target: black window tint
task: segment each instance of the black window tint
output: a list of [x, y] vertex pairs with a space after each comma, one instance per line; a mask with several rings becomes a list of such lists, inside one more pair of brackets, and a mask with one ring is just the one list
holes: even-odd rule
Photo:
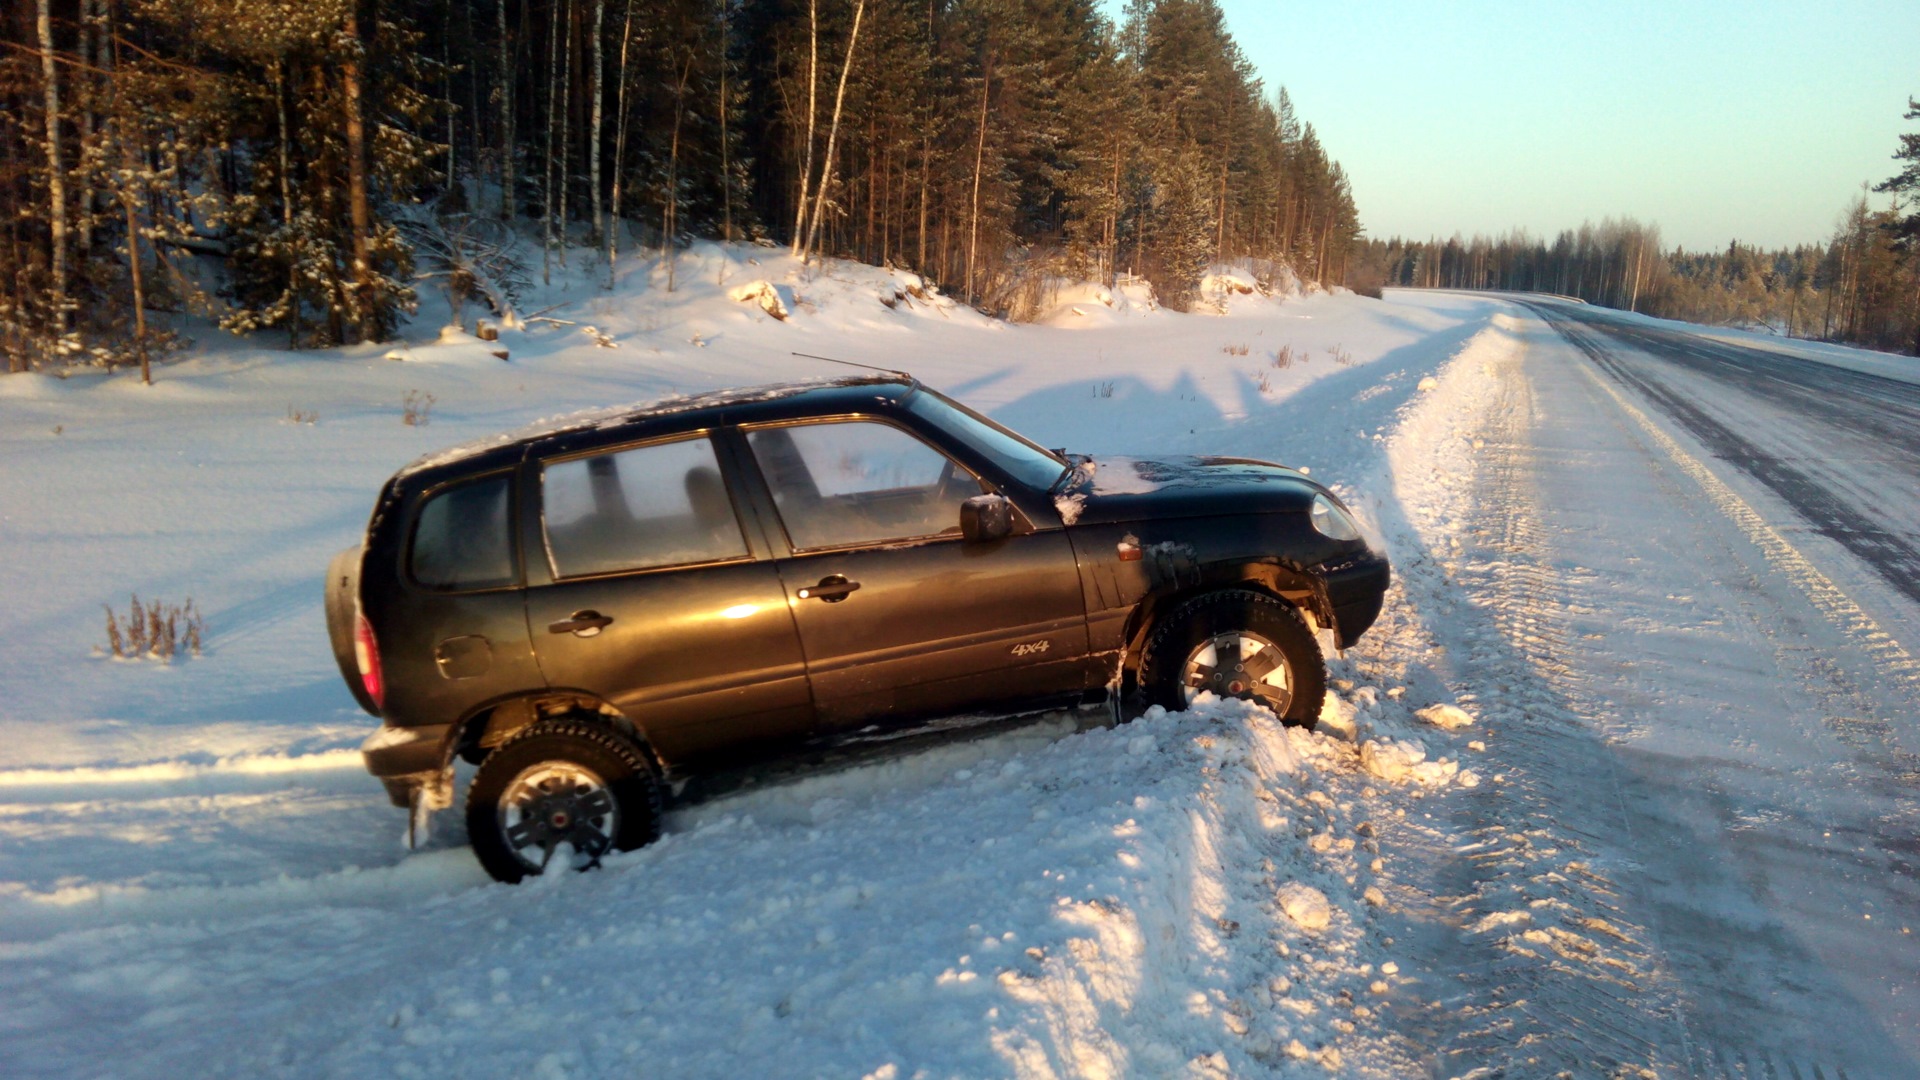
[[749, 554], [709, 439], [695, 438], [547, 465], [543, 471], [543, 520], [555, 576], [567, 577], [741, 558]]
[[418, 584], [437, 589], [468, 589], [510, 585], [515, 578], [509, 522], [509, 476], [501, 475], [446, 489], [432, 496], [421, 510], [416, 524], [411, 552], [411, 573]]

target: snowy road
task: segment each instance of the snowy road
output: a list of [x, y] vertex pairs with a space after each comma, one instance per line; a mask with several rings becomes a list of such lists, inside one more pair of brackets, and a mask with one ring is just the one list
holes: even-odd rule
[[[1411, 584], [1470, 644], [1437, 664], [1479, 707], [1492, 730], [1487, 765], [1505, 781], [1492, 793], [1471, 793], [1444, 824], [1395, 838], [1404, 863], [1428, 869], [1413, 896], [1430, 896], [1427, 970], [1457, 991], [1404, 1017], [1434, 1043], [1436, 1073], [1502, 1066], [1511, 1075], [1592, 1074], [1598, 1065], [1647, 1066], [1664, 1076], [1903, 1076], [1920, 1073], [1920, 883], [1915, 877], [1920, 696], [1905, 643], [1920, 640], [1910, 572], [1915, 515], [1915, 387], [1636, 319], [1539, 302], [1513, 327], [1520, 347], [1492, 373], [1498, 389], [1482, 413], [1476, 479], [1450, 512], [1471, 525], [1415, 559]], [[1455, 585], [1468, 599], [1456, 610], [1446, 594]]]
[[1843, 368], [1772, 349], [1739, 344], [1641, 320], [1622, 319], [1586, 306], [1548, 302], [1529, 305], [1620, 383], [1632, 387], [1687, 430], [1712, 453], [1766, 486], [1823, 536], [1839, 543], [1911, 600], [1920, 601], [1920, 498], [1920, 385]]
[[[505, 334], [514, 362], [425, 330], [398, 364], [376, 355], [292, 355], [214, 340], [144, 391], [113, 375], [0, 378], [0, 639], [0, 1076], [844, 1076], [848, 1077], [1631, 1076], [1822, 1080], [1920, 1076], [1920, 666], [1913, 552], [1920, 543], [1920, 388], [1884, 357], [1475, 294], [1240, 298], [1203, 317], [1079, 295], [1046, 327], [1005, 327], [949, 303], [906, 304], [887, 271], [841, 265], [824, 274], [748, 248], [705, 252], [670, 296], [636, 266], [614, 297], [585, 286], [542, 299], [612, 336], [614, 351], [560, 322]], [[570, 408], [819, 372], [789, 351], [899, 364], [1048, 443], [1101, 454], [1224, 453], [1306, 464], [1345, 493], [1393, 554], [1397, 581], [1378, 627], [1330, 668], [1332, 694], [1318, 733], [1281, 731], [1264, 712], [1221, 704], [1093, 731], [1058, 716], [682, 806], [662, 841], [598, 872], [495, 887], [475, 866], [453, 819], [425, 852], [400, 850], [401, 823], [353, 750], [370, 725], [341, 687], [323, 636], [314, 574], [358, 530], [379, 480], [416, 454]], [[102, 601], [131, 593], [198, 600], [211, 613], [207, 655], [168, 666], [95, 659]], [[806, 302], [777, 322], [727, 296], [747, 274], [766, 275]], [[415, 389], [438, 397], [431, 428], [402, 425], [395, 403]]]

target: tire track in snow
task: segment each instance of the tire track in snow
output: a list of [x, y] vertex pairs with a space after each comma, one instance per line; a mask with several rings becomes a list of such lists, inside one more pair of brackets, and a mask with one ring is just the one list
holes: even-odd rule
[[[1793, 581], [1828, 618], [1855, 638], [1911, 692], [1920, 691], [1920, 662], [1739, 496], [1616, 389], [1586, 372], [1679, 468], [1701, 486], [1710, 499], [1762, 549], [1771, 564]], [[1609, 374], [1660, 405], [1708, 445], [1741, 447], [1728, 458], [1773, 490], [1813, 522], [1820, 532], [1854, 549], [1857, 543], [1871, 543], [1880, 531], [1828, 498], [1809, 507], [1807, 489], [1818, 486], [1794, 473], [1781, 478], [1753, 464], [1773, 459], [1668, 390], [1628, 370], [1589, 334], [1570, 326], [1564, 315], [1541, 306], [1529, 305], [1566, 338]], [[1875, 547], [1854, 552], [1909, 598], [1920, 601], [1920, 575], [1890, 574]], [[1866, 538], [1849, 543], [1848, 537]]]
[[[1910, 703], [1920, 703], [1920, 662], [1746, 501], [1615, 388], [1588, 368], [1581, 369], [1677, 468], [1699, 486], [1713, 505], [1748, 537], [1775, 570], [1794, 585], [1823, 617], [1838, 628], [1870, 658], [1876, 673], [1895, 686]], [[1920, 784], [1920, 757], [1900, 746], [1889, 723], [1871, 718], [1877, 710], [1858, 683], [1829, 658], [1811, 657], [1804, 662], [1834, 687], [1856, 716], [1830, 716], [1828, 723], [1838, 738], [1857, 751], [1876, 759], [1896, 784]], [[1528, 305], [1610, 376], [1662, 406], [1698, 436], [1703, 430], [1718, 433], [1707, 442], [1744, 441], [1668, 391], [1630, 371], [1586, 331], [1574, 328], [1562, 314], [1538, 305]], [[1752, 474], [1804, 512], [1803, 505], [1759, 473]], [[1902, 591], [1912, 596], [1920, 586], [1920, 578], [1902, 582]], [[1735, 460], [1739, 465], [1762, 455], [1755, 450]], [[1884, 577], [1886, 568], [1867, 560]]]
[[[1885, 676], [1901, 691], [1912, 685], [1912, 659], [1831, 581], [1703, 463], [1622, 394], [1621, 387], [1634, 388], [1664, 407], [1673, 395], [1642, 380], [1583, 332], [1551, 318], [1544, 320], [1596, 365], [1579, 367], [1596, 406], [1614, 405], [1619, 434], [1646, 454], [1664, 498], [1680, 503], [1705, 494], [1712, 511], [1734, 526], [1721, 557], [1756, 574], [1752, 595], [1738, 601], [1737, 625], [1726, 628], [1758, 654], [1772, 654], [1782, 672], [1799, 672], [1799, 683], [1822, 704], [1824, 726], [1881, 776], [1867, 776], [1902, 797], [1917, 776], [1914, 757], [1894, 744], [1889, 724], [1829, 714], [1851, 711], [1866, 715], [1884, 711], [1890, 702], [1876, 701], [1866, 685]], [[1732, 1079], [1850, 1076], [1833, 1056], [1847, 1057], [1858, 1048], [1828, 1041], [1816, 1046], [1805, 1030], [1796, 1035], [1783, 1009], [1799, 1024], [1810, 1014], [1795, 1015], [1784, 998], [1760, 1005], [1771, 994], [1802, 991], [1790, 969], [1777, 975], [1784, 980], [1768, 992], [1765, 979], [1739, 975], [1741, 949], [1711, 933], [1720, 914], [1708, 909], [1687, 910], [1681, 900], [1680, 920], [1705, 919], [1673, 944], [1692, 959], [1675, 954], [1669, 963], [1692, 969], [1679, 974], [1691, 1031], [1688, 1076]], [[1875, 670], [1863, 680], [1845, 661], [1778, 636], [1782, 610], [1767, 602], [1758, 577], [1764, 565], [1791, 583], [1780, 597], [1802, 596], [1818, 615], [1871, 655]], [[1722, 856], [1710, 852], [1694, 867], [1706, 891], [1750, 888], [1728, 876], [1742, 872], [1732, 867], [1711, 868]], [[1655, 827], [1648, 841], [1658, 843], [1666, 816], [1642, 804], [1640, 814]], [[1733, 939], [1764, 947], [1766, 938], [1743, 925], [1730, 927]], [[1735, 535], [1746, 537], [1766, 562], [1753, 562], [1753, 550], [1735, 551]], [[1898, 816], [1880, 819], [1888, 833], [1903, 833], [1905, 824]], [[1726, 797], [1716, 782], [1703, 776], [1699, 782], [1710, 797]], [[1633, 795], [1644, 798], [1643, 784], [1636, 783]], [[1618, 388], [1594, 367], [1620, 381]]]
[[[1582, 687], [1569, 663], [1561, 574], [1542, 562], [1543, 545], [1528, 486], [1534, 406], [1516, 341], [1503, 334], [1448, 372], [1454, 380], [1475, 378], [1474, 365], [1498, 387], [1496, 398], [1478, 406], [1475, 452], [1463, 455], [1475, 481], [1439, 498], [1438, 517], [1468, 526], [1473, 541], [1447, 557], [1461, 562], [1457, 575], [1416, 553], [1404, 579], [1413, 608], [1426, 608], [1431, 625], [1411, 627], [1415, 637], [1466, 638], [1468, 657], [1444, 671], [1459, 701], [1476, 706], [1491, 741], [1484, 768], [1498, 773], [1496, 783], [1461, 798], [1452, 823], [1434, 826], [1424, 842], [1442, 850], [1409, 854], [1404, 863], [1427, 868], [1427, 879], [1409, 883], [1439, 900], [1434, 917], [1451, 929], [1425, 945], [1431, 980], [1450, 987], [1433, 1005], [1404, 1020], [1432, 1050], [1431, 1067], [1443, 1076], [1662, 1075], [1684, 1067], [1694, 1057], [1680, 994], [1663, 965], [1657, 930], [1643, 921], [1630, 885], [1632, 832], [1607, 748], [1583, 720]], [[1463, 590], [1472, 600], [1460, 616], [1447, 615], [1454, 597]], [[1440, 447], [1417, 447], [1414, 458], [1428, 461]]]

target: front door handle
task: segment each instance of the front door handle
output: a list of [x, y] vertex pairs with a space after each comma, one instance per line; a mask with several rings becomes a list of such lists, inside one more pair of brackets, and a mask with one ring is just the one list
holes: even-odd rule
[[611, 624], [615, 620], [590, 609], [575, 612], [567, 619], [549, 623], [548, 632], [556, 634], [572, 633], [581, 638], [597, 636], [603, 628]]
[[802, 599], [818, 599], [828, 603], [836, 603], [844, 600], [849, 595], [861, 587], [860, 583], [837, 574], [825, 577], [817, 585], [797, 589], [797, 598]]

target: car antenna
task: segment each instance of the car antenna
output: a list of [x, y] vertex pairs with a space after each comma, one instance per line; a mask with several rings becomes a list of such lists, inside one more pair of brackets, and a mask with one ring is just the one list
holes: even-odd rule
[[802, 358], [814, 359], [863, 369], [900, 377], [916, 387], [919, 385], [917, 378], [910, 373], [894, 369], [883, 368], [872, 365], [842, 360], [834, 358], [796, 352], [789, 355]]

